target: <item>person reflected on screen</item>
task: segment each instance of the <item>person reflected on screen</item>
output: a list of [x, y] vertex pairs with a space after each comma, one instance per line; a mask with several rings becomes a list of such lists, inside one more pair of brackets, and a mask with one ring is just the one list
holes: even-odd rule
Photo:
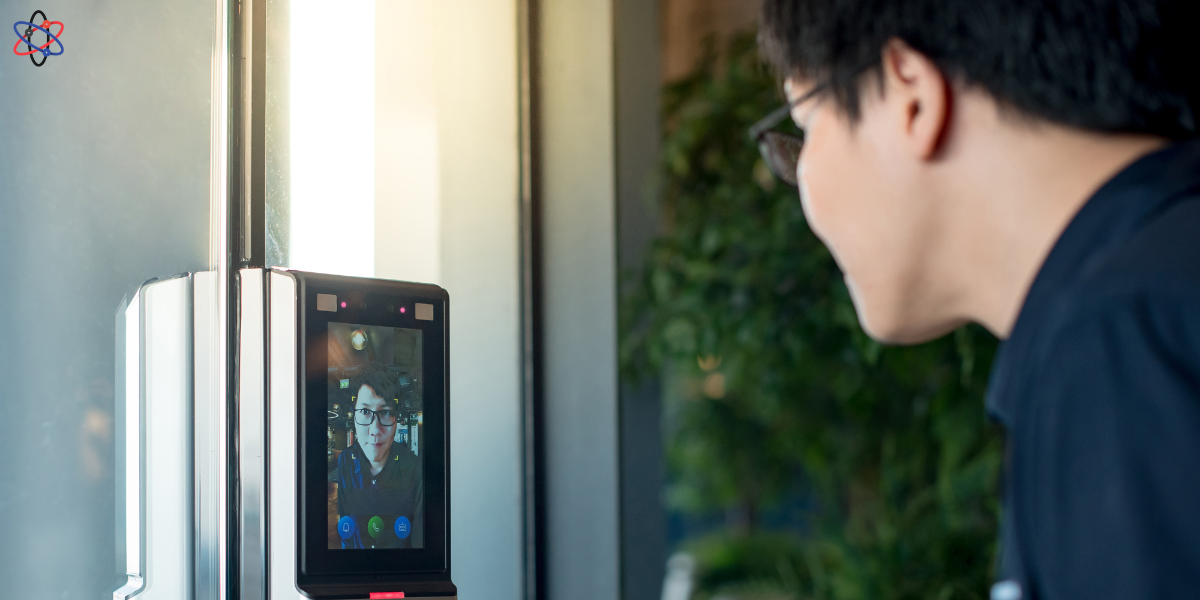
[[[384, 365], [368, 362], [360, 371], [352, 416], [355, 443], [339, 455], [336, 468], [338, 488], [337, 505], [338, 518], [349, 516], [354, 521], [353, 534], [341, 541], [342, 548], [397, 548], [419, 546], [420, 538], [421, 486], [418, 469], [401, 455], [407, 450], [394, 442], [401, 415], [396, 397], [399, 389], [394, 377]], [[412, 534], [400, 539], [393, 531], [394, 520], [403, 516], [412, 523]], [[368, 530], [372, 518], [379, 516], [382, 522], [373, 536]]]

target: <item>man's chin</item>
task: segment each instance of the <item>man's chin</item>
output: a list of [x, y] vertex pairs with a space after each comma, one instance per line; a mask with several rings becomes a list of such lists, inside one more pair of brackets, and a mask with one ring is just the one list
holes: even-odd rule
[[363, 448], [365, 454], [370, 461], [377, 462], [387, 457], [389, 447], [379, 447], [367, 446]]
[[860, 324], [866, 334], [877, 342], [890, 345], [915, 345], [936, 339], [952, 331], [966, 321], [958, 318], [947, 318], [910, 308], [921, 304], [915, 300], [904, 300], [901, 295], [892, 293], [878, 293], [881, 288], [873, 288], [873, 293], [866, 293], [849, 277], [844, 278]]
[[855, 305], [860, 324], [867, 335], [879, 343], [890, 345], [916, 345], [936, 339], [952, 331], [963, 323], [957, 320], [928, 320], [894, 314], [882, 315]]

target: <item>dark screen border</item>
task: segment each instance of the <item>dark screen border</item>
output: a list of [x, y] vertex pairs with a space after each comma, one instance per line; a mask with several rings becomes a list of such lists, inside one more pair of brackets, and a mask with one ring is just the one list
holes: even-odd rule
[[[330, 576], [424, 574], [449, 573], [449, 493], [448, 406], [448, 294], [436, 286], [294, 272], [299, 283], [298, 294], [303, 345], [299, 352], [304, 366], [300, 411], [301, 433], [300, 439], [301, 469], [299, 475], [301, 504], [297, 524], [300, 530], [299, 576]], [[423, 330], [424, 421], [425, 527], [425, 549], [327, 549], [326, 424], [328, 373], [326, 334], [329, 321]], [[385, 311], [388, 301], [401, 300], [409, 306], [417, 301], [434, 305], [433, 321], [418, 321], [411, 307], [405, 314]], [[337, 294], [340, 303], [336, 312], [316, 311], [316, 294]], [[339, 306], [343, 298], [348, 306]]]

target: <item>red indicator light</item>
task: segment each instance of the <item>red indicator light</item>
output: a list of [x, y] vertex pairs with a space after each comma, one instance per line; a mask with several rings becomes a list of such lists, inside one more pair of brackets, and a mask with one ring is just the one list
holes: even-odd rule
[[347, 304], [344, 300], [342, 303], [341, 301], [341, 308], [346, 308]]
[[405, 597], [403, 592], [374, 592], [369, 595], [370, 600], [383, 599], [397, 599]]
[[406, 308], [404, 307], [402, 307], [399, 309], [401, 313], [405, 313], [406, 312]]

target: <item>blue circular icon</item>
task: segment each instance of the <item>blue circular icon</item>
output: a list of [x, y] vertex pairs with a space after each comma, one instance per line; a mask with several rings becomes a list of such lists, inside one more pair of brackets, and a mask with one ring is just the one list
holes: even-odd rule
[[410, 536], [411, 530], [411, 525], [409, 519], [403, 516], [399, 516], [395, 521], [394, 528], [397, 538], [404, 539]]
[[342, 539], [348, 539], [354, 534], [355, 528], [355, 524], [353, 518], [349, 516], [344, 516], [337, 522], [338, 533]]

